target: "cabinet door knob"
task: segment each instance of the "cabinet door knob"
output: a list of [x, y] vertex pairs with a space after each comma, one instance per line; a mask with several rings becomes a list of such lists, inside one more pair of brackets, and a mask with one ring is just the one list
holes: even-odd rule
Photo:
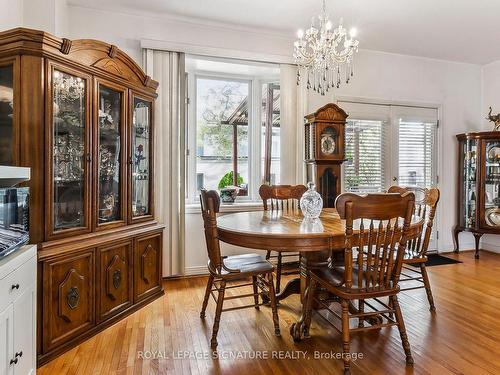
[[20, 285], [18, 284], [13, 284], [11, 287], [12, 290], [17, 289], [19, 289]]
[[24, 352], [20, 351], [16, 353], [15, 355], [16, 359], [18, 357], [22, 357], [23, 353]]
[[18, 363], [18, 358], [16, 357], [15, 359], [11, 359], [10, 361], [10, 365], [14, 365]]

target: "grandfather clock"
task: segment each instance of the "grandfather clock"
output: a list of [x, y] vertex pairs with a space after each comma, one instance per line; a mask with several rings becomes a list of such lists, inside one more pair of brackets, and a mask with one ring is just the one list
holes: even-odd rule
[[319, 109], [315, 112], [305, 117], [305, 157], [307, 182], [314, 182], [317, 190], [323, 198], [324, 207], [334, 207], [335, 200], [341, 189], [341, 165], [345, 159], [344, 149], [345, 129], [346, 118], [349, 116], [339, 107], [333, 103], [329, 103]]

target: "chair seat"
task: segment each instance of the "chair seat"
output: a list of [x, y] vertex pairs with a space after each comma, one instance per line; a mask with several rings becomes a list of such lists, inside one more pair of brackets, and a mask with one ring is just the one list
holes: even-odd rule
[[352, 274], [352, 287], [348, 288], [344, 285], [344, 266], [334, 266], [332, 267], [324, 267], [311, 271], [311, 276], [317, 280], [324, 287], [330, 292], [345, 299], [359, 299], [361, 296], [364, 299], [393, 295], [399, 292], [399, 286], [394, 287], [392, 281], [386, 286], [367, 287], [364, 276], [362, 282], [362, 286], [358, 288], [358, 271], [354, 266]]
[[223, 271], [222, 277], [241, 277], [271, 272], [274, 270], [274, 266], [270, 262], [266, 260], [261, 256], [257, 254], [240, 254], [242, 255], [237, 255], [225, 257], [223, 260], [226, 267], [233, 270], [238, 270], [241, 272], [231, 273], [224, 270]]

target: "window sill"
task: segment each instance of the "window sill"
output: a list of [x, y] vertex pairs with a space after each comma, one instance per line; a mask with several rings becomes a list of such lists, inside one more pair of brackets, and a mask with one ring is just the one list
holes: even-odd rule
[[[221, 201], [220, 212], [223, 213], [239, 212], [252, 211], [259, 211], [263, 210], [263, 205], [261, 201], [249, 201], [247, 202], [223, 203]], [[201, 208], [200, 203], [190, 203], [185, 205], [185, 214], [197, 214], [201, 213]]]

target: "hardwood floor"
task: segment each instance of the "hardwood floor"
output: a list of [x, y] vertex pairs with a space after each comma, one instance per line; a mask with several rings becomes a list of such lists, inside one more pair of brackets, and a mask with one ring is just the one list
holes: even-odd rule
[[[293, 296], [282, 302], [279, 308], [282, 337], [275, 337], [270, 308], [249, 309], [223, 313], [220, 326], [218, 351], [226, 358], [213, 359], [209, 346], [215, 306], [213, 299], [209, 304], [205, 321], [198, 318], [207, 278], [191, 278], [165, 281], [166, 296], [149, 305], [39, 369], [38, 375], [87, 374], [303, 374], [341, 374], [343, 366], [341, 359], [314, 359], [315, 351], [328, 355], [330, 351], [341, 352], [341, 335], [316, 315], [313, 319], [311, 338], [295, 345], [288, 332], [289, 326], [296, 320], [300, 311], [299, 296]], [[397, 328], [392, 328], [352, 335], [351, 351], [361, 353], [364, 357], [355, 361], [352, 367], [352, 374], [500, 374], [500, 331], [499, 318], [500, 296], [500, 255], [482, 252], [480, 261], [474, 261], [472, 252], [462, 252], [459, 256], [447, 255], [460, 259], [463, 263], [428, 268], [437, 310], [434, 315], [429, 312], [424, 289], [402, 292], [400, 298], [415, 363], [413, 368], [407, 367]], [[137, 353], [149, 351], [159, 353], [154, 359], [141, 359]], [[295, 354], [299, 359], [279, 359], [270, 357]], [[268, 360], [247, 358], [258, 353], [269, 356]], [[306, 351], [305, 359], [296, 351]], [[238, 354], [246, 358], [227, 358]], [[242, 302], [230, 299], [227, 304]], [[190, 358], [179, 359], [192, 354]]]

